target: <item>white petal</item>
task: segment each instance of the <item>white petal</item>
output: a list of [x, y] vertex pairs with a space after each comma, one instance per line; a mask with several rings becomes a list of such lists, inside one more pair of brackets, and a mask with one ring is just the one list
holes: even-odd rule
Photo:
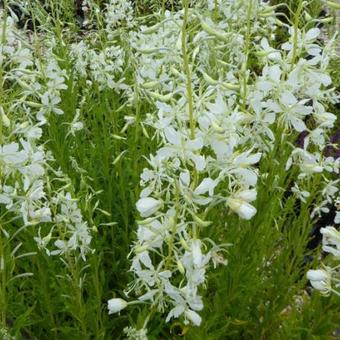
[[282, 94], [280, 99], [281, 103], [287, 106], [291, 106], [297, 103], [297, 101], [295, 97], [291, 92], [285, 91]]
[[273, 65], [275, 66], [270, 67], [269, 71], [269, 75], [271, 79], [277, 83], [281, 82], [280, 81], [281, 75], [281, 70], [279, 66], [277, 65]]
[[300, 119], [293, 117], [290, 120], [290, 121], [292, 125], [296, 131], [301, 132], [305, 130], [306, 130], [306, 126], [304, 122]]
[[200, 267], [202, 262], [201, 242], [201, 241], [197, 239], [198, 240], [193, 240], [191, 244], [191, 248], [193, 260], [194, 265], [198, 267]]
[[319, 36], [320, 32], [320, 29], [316, 28], [313, 28], [311, 29], [306, 33], [305, 38], [306, 40], [311, 41], [315, 39]]
[[319, 269], [315, 270], [308, 270], [307, 274], [307, 278], [312, 281], [318, 281], [327, 280], [328, 278], [328, 274], [325, 270]]
[[180, 179], [181, 184], [185, 186], [185, 187], [189, 187], [190, 183], [190, 174], [188, 170], [181, 172], [179, 177]]
[[204, 170], [204, 169], [206, 165], [205, 159], [204, 156], [196, 155], [193, 154], [191, 157], [194, 162], [196, 167], [198, 171], [200, 171]]
[[197, 188], [195, 189], [194, 193], [198, 195], [204, 194], [209, 191], [209, 195], [211, 196], [213, 195], [213, 191], [216, 185], [216, 182], [210, 178], [204, 178]]
[[252, 202], [252, 201], [256, 200], [257, 194], [256, 190], [254, 189], [250, 189], [252, 190], [246, 190], [242, 191], [237, 194], [237, 197], [243, 200], [248, 202]]
[[199, 326], [200, 326], [202, 320], [198, 313], [195, 313], [197, 312], [191, 310], [187, 310], [185, 313], [185, 315], [194, 325]]
[[165, 136], [169, 143], [173, 144], [174, 145], [180, 145], [182, 136], [181, 135], [180, 133], [175, 130], [175, 129], [171, 127], [168, 127], [164, 129]]

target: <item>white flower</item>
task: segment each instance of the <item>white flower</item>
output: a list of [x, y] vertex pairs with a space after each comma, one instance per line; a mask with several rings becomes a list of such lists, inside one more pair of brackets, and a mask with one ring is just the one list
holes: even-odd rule
[[248, 203], [256, 199], [256, 190], [252, 189], [253, 190], [245, 190], [235, 194], [232, 197], [228, 198], [226, 203], [229, 208], [235, 212], [242, 218], [248, 220], [249, 220], [255, 215], [257, 211], [255, 207]]
[[328, 226], [325, 228], [321, 228], [320, 232], [323, 236], [323, 240], [322, 241], [323, 245], [322, 249], [326, 252], [333, 254], [335, 258], [339, 258], [340, 260], [340, 232], [335, 229], [334, 227]]
[[163, 203], [161, 200], [157, 200], [151, 197], [145, 197], [139, 199], [136, 204], [137, 209], [142, 217], [147, 217], [153, 214], [161, 208]]
[[201, 155], [197, 152], [204, 146], [203, 139], [199, 137], [195, 139], [189, 139], [186, 135], [179, 131], [178, 131], [171, 127], [164, 128], [164, 134], [166, 139], [168, 143], [157, 152], [157, 156], [166, 159], [177, 156], [185, 160], [191, 160], [195, 165], [198, 171], [203, 171], [206, 165], [204, 156]]
[[301, 190], [296, 182], [294, 185], [295, 186], [291, 188], [292, 193], [294, 193], [298, 199], [299, 199], [303, 202], [306, 203], [306, 199], [310, 196], [310, 193], [307, 191]]
[[318, 270], [308, 270], [307, 275], [308, 280], [310, 280], [311, 285], [316, 289], [320, 291], [324, 294], [328, 294], [330, 292], [331, 288], [331, 276], [329, 272], [325, 270], [321, 269], [316, 269]]
[[261, 42], [260, 40], [260, 45], [262, 49], [262, 53], [260, 54], [271, 60], [276, 61], [280, 61], [281, 59], [281, 55], [280, 51], [277, 50], [270, 46], [268, 41], [267, 38], [262, 38]]
[[127, 307], [128, 303], [124, 300], [120, 298], [113, 298], [109, 300], [108, 299], [108, 304], [109, 314], [111, 314], [119, 312], [125, 308]]
[[248, 203], [241, 200], [230, 198], [229, 198], [227, 202], [228, 206], [234, 211], [242, 218], [248, 220], [249, 220], [255, 215], [257, 211], [255, 207], [254, 207]]
[[[303, 120], [305, 117], [313, 112], [313, 107], [304, 105], [309, 101], [305, 99], [305, 100], [298, 101], [292, 93], [288, 91], [284, 91], [281, 95], [280, 100], [280, 108], [277, 112], [282, 112], [285, 121], [289, 126], [293, 126], [294, 129], [299, 132], [306, 130], [306, 126]], [[273, 106], [274, 110], [275, 112], [275, 108]]]
[[12, 164], [16, 164], [25, 162], [27, 158], [27, 156], [24, 151], [19, 151], [19, 144], [17, 143], [11, 143], [6, 145], [0, 146], [0, 162], [2, 159], [5, 163]]
[[326, 111], [323, 105], [318, 102], [315, 101], [313, 107], [314, 105], [314, 110], [313, 115], [316, 120], [320, 125], [320, 127], [331, 128], [334, 126], [334, 122], [335, 122], [337, 118], [336, 115]]
[[251, 151], [246, 151], [236, 156], [232, 163], [235, 168], [231, 169], [230, 172], [235, 174], [241, 178], [243, 185], [248, 186], [252, 186], [256, 185], [258, 176], [256, 171], [251, 166], [259, 162], [261, 158], [262, 154], [261, 153], [251, 154]]
[[297, 47], [300, 52], [303, 49], [313, 56], [317, 56], [321, 53], [321, 49], [317, 44], [313, 43], [319, 35], [320, 33], [320, 29], [316, 28], [312, 28], [305, 33], [300, 31], [300, 30], [295, 31], [294, 27], [290, 27], [289, 31], [291, 35], [290, 40], [290, 42], [285, 43], [282, 45], [282, 49], [288, 51], [289, 51], [289, 56], [291, 57], [293, 56], [294, 44], [295, 34], [297, 37]]

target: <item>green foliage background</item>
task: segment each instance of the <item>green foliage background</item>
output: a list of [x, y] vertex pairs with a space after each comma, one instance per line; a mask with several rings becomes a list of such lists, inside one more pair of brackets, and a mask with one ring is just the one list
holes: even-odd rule
[[[92, 247], [97, 251], [88, 257], [87, 263], [71, 260], [64, 263], [57, 258], [49, 257], [40, 252], [27, 258], [16, 258], [11, 253], [18, 243], [22, 243], [21, 253], [38, 251], [33, 239], [37, 231], [33, 226], [9, 240], [1, 235], [0, 251], [7, 265], [0, 286], [2, 297], [0, 328], [7, 329], [15, 339], [123, 339], [123, 328], [131, 324], [142, 326], [144, 317], [138, 307], [130, 308], [119, 315], [108, 316], [106, 301], [114, 296], [119, 298], [131, 280], [128, 257], [131, 241], [135, 236], [135, 206], [139, 193], [139, 175], [147, 162], [142, 157], [154, 151], [156, 146], [145, 137], [139, 123], [149, 110], [148, 104], [137, 100], [131, 108], [120, 109], [123, 104], [119, 96], [111, 91], [86, 92], [86, 84], [70, 76], [62, 100], [63, 116], [53, 116], [44, 137], [46, 148], [52, 151], [57, 163], [70, 178], [79, 197], [89, 197], [92, 193], [99, 201], [99, 207], [110, 214], [92, 214], [93, 201], [84, 199], [80, 202], [84, 214], [93, 220], [94, 226], [115, 221], [116, 225], [99, 227], [94, 236]], [[204, 302], [206, 306], [202, 314], [203, 324], [198, 328], [189, 328], [176, 322], [165, 324], [163, 315], [155, 315], [148, 326], [150, 339], [294, 339], [331, 339], [340, 322], [339, 298], [335, 296], [325, 297], [306, 288], [305, 274], [308, 268], [318, 264], [316, 255], [314, 262], [306, 264], [306, 247], [312, 225], [309, 215], [308, 205], [315, 197], [309, 197], [308, 202], [299, 206], [294, 197], [285, 197], [285, 190], [292, 180], [284, 167], [289, 154], [288, 146], [277, 137], [277, 144], [270, 155], [261, 164], [261, 173], [269, 172], [269, 177], [259, 182], [256, 206], [258, 213], [251, 222], [244, 222], [222, 210], [208, 218], [214, 222], [214, 239], [233, 244], [229, 249], [227, 266], [210, 273]], [[72, 75], [72, 65], [68, 62], [66, 46], [73, 35], [61, 34], [66, 26], [74, 33], [78, 30], [75, 5], [72, 0], [50, 1], [54, 19], [50, 23], [50, 30], [58, 41], [58, 54], [63, 68]], [[71, 122], [79, 99], [85, 92], [86, 99], [85, 133], [76, 136], [68, 135], [67, 122]], [[163, 8], [181, 6], [178, 2], [135, 0], [141, 16]], [[340, 90], [340, 58], [332, 60], [332, 75], [335, 86]], [[124, 115], [136, 116], [137, 123], [127, 129], [123, 140], [116, 137], [125, 124]], [[31, 1], [31, 14], [43, 21], [44, 13], [38, 2]], [[320, 1], [312, 1], [309, 7], [311, 15], [317, 16], [321, 7]], [[5, 93], [0, 99], [1, 103], [9, 103], [16, 95], [15, 89]], [[319, 179], [316, 175], [309, 184], [312, 193], [316, 194]], [[22, 272], [33, 272], [32, 277], [11, 279]], [[289, 0], [293, 12], [298, 1]], [[72, 159], [76, 160], [81, 171], [75, 168]], [[124, 156], [114, 163], [117, 157], [126, 150]], [[127, 80], [132, 76], [126, 69]], [[340, 110], [334, 107], [338, 115]]]

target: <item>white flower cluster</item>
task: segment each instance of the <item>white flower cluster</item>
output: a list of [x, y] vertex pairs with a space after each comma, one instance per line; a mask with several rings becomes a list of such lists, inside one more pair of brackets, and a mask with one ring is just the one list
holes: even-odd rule
[[124, 90], [128, 90], [128, 86], [124, 82], [125, 79], [122, 76], [123, 69], [125, 62], [125, 53], [123, 49], [117, 45], [107, 46], [99, 51], [88, 43], [82, 40], [81, 42], [72, 44], [70, 50], [71, 57], [74, 62], [75, 69], [79, 76], [84, 78], [88, 85], [98, 84], [100, 90], [107, 88], [113, 89], [118, 92]]
[[46, 46], [44, 51], [47, 62], [46, 64], [36, 63], [30, 43], [29, 39], [20, 31], [15, 26], [15, 22], [13, 18], [9, 16], [6, 19], [6, 24], [3, 15], [3, 11], [0, 12], [0, 24], [5, 33], [1, 47], [0, 62], [4, 71], [3, 79], [13, 84], [19, 85], [21, 89], [21, 96], [13, 105], [13, 109], [25, 110], [27, 115], [32, 119], [36, 119], [32, 115], [35, 114], [40, 126], [46, 124], [48, 116], [51, 112], [62, 116], [63, 112], [58, 105], [61, 101], [61, 91], [67, 89], [67, 85], [65, 84], [66, 72], [60, 68], [52, 52], [53, 44], [53, 39], [50, 47]]
[[[48, 254], [63, 254], [67, 252], [79, 251], [83, 259], [90, 249], [91, 236], [87, 225], [84, 221], [76, 200], [72, 199], [71, 194], [63, 192], [69, 185], [59, 188], [51, 182], [51, 174], [54, 178], [54, 182], [70, 181], [61, 171], [53, 170], [53, 157], [50, 152], [46, 152], [42, 140], [43, 128], [47, 121], [49, 113], [64, 114], [58, 105], [61, 101], [61, 91], [67, 88], [65, 84], [66, 74], [59, 66], [49, 47], [45, 49], [47, 63], [36, 66], [33, 62], [33, 53], [28, 47], [28, 38], [15, 27], [15, 22], [11, 17], [7, 17], [6, 24], [1, 10], [0, 15], [0, 28], [4, 38], [0, 46], [1, 56], [1, 62], [4, 72], [1, 85], [4, 91], [14, 90], [21, 95], [12, 101], [11, 105], [5, 104], [0, 107], [0, 124], [1, 128], [0, 139], [0, 204], [5, 210], [6, 223], [21, 219], [24, 227], [31, 225], [40, 225], [39, 236], [35, 238], [39, 247], [45, 249]], [[48, 245], [52, 240], [55, 250], [49, 250]], [[40, 237], [41, 231], [48, 236]]]
[[52, 113], [59, 115], [65, 114], [58, 106], [61, 101], [61, 90], [66, 90], [67, 86], [65, 83], [66, 75], [66, 71], [61, 69], [58, 64], [58, 63], [53, 55], [52, 51], [49, 50], [45, 53], [48, 61], [47, 65], [40, 67], [40, 71], [42, 78], [40, 83], [44, 84], [39, 88], [38, 86], [38, 95], [40, 98], [41, 103], [41, 107], [37, 114], [37, 119], [44, 125], [47, 121], [48, 115]]
[[124, 25], [130, 28], [133, 26], [134, 22], [133, 8], [132, 4], [130, 0], [110, 0], [106, 7], [104, 19], [108, 30], [114, 30], [117, 26]]
[[[308, 134], [303, 146], [294, 149], [287, 165], [287, 171], [293, 164], [300, 167], [301, 180], [315, 173], [339, 171], [339, 160], [323, 156], [322, 152], [327, 143], [327, 134], [337, 117], [326, 111], [327, 104], [337, 100], [327, 70], [332, 48], [331, 43], [322, 49], [317, 42], [320, 29], [298, 30], [286, 25], [290, 40], [278, 47], [274, 47], [271, 41], [278, 24], [273, 7], [266, 2], [222, 0], [208, 3], [208, 9], [197, 7], [187, 12], [165, 13], [160, 22], [151, 27], [141, 26], [140, 32], [130, 32], [130, 43], [136, 52], [136, 78], [139, 94], [155, 106], [156, 112], [148, 115], [145, 123], [153, 128], [160, 147], [148, 160], [149, 165], [141, 175], [142, 192], [136, 206], [142, 220], [138, 221], [137, 240], [133, 248], [134, 255], [131, 269], [136, 277], [130, 288], [141, 295], [139, 301], [151, 304], [151, 310], [167, 311], [166, 321], [182, 317], [185, 323], [200, 325], [202, 319], [198, 313], [203, 307], [200, 291], [206, 281], [206, 272], [211, 262], [215, 265], [228, 263], [222, 255], [227, 245], [216, 245], [214, 240], [199, 237], [212, 223], [207, 220], [209, 212], [222, 203], [242, 219], [249, 220], [257, 213], [254, 205], [258, 175], [257, 163], [272, 149], [275, 141], [274, 127], [282, 130], [284, 139], [307, 130]], [[263, 70], [258, 73], [251, 72], [250, 57], [256, 57]], [[295, 184], [295, 193], [305, 199], [310, 194]], [[217, 9], [219, 17], [218, 23], [213, 19]]]
[[[340, 265], [332, 267], [323, 265], [324, 269], [309, 270], [307, 273], [307, 277], [311, 284], [313, 288], [319, 290], [322, 294], [327, 295], [333, 292], [335, 294], [340, 296], [340, 292], [338, 289], [340, 286]], [[339, 262], [340, 260], [340, 232], [333, 227], [329, 226], [321, 229], [322, 237], [322, 249], [323, 251], [332, 255], [334, 261]]]

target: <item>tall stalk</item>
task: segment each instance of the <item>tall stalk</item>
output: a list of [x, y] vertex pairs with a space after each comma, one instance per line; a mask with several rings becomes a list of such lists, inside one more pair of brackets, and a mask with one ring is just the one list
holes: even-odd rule
[[195, 139], [195, 129], [196, 123], [193, 110], [194, 110], [193, 105], [192, 77], [189, 63], [189, 59], [187, 45], [187, 30], [189, 15], [189, 0], [183, 0], [183, 4], [184, 12], [182, 30], [182, 47], [183, 65], [184, 71], [186, 75], [186, 91], [188, 106], [189, 119], [190, 129], [190, 135], [191, 139]]

